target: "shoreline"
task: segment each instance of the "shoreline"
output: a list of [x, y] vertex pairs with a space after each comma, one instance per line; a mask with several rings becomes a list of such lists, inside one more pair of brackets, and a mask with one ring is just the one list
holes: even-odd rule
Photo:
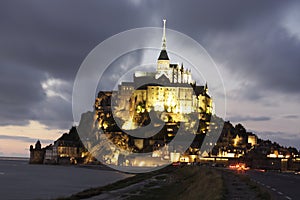
[[30, 158], [28, 157], [20, 157], [6, 156], [0, 156], [0, 162], [2, 160], [6, 161], [4, 160], [9, 161], [29, 161]]

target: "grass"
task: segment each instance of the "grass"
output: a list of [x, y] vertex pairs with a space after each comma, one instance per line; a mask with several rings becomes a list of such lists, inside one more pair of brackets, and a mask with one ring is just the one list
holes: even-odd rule
[[[57, 198], [57, 200], [72, 200], [83, 199], [99, 195], [105, 192], [117, 190], [147, 180], [152, 179], [140, 188], [142, 189], [128, 191], [120, 195], [124, 198], [132, 200], [137, 200], [141, 199], [145, 200], [162, 199], [176, 199], [183, 200], [187, 199], [192, 200], [196, 199], [215, 200], [224, 200], [229, 192], [225, 185], [224, 174], [221, 170], [217, 170], [212, 168], [195, 166], [174, 167], [170, 166], [157, 171], [141, 174], [137, 174], [133, 176], [102, 187], [92, 188], [79, 192], [68, 197]], [[235, 184], [239, 185], [239, 182], [245, 182], [250, 190], [254, 191], [257, 199], [268, 200], [272, 199], [269, 192], [252, 181], [248, 176], [226, 171], [226, 173], [231, 173], [235, 176], [237, 176], [239, 181], [232, 182]]]
[[163, 185], [160, 188], [146, 189], [138, 195], [128, 197], [128, 199], [132, 200], [141, 199], [145, 200], [150, 199], [180, 199], [184, 200], [187, 199], [191, 200], [195, 199], [218, 200], [223, 199], [223, 191], [224, 189], [221, 175], [214, 170], [197, 166], [188, 166], [178, 169], [172, 173], [168, 174], [169, 176], [167, 177], [169, 184]]
[[132, 191], [122, 196], [132, 200], [137, 199], [149, 200], [158, 199], [187, 199], [191, 200], [196, 199], [219, 200], [223, 199], [224, 186], [223, 184], [221, 175], [215, 170], [203, 167], [195, 166], [186, 166], [177, 168], [170, 166], [158, 171], [141, 174], [136, 175], [102, 187], [92, 188], [82, 191], [68, 197], [61, 197], [56, 200], [72, 200], [83, 199], [102, 194], [104, 192], [120, 189], [140, 182], [151, 178], [157, 181], [152, 182], [152, 181], [147, 184], [140, 191]]
[[150, 178], [161, 173], [166, 173], [164, 172], [170, 173], [170, 172], [175, 169], [169, 168], [168, 167], [154, 172], [152, 172], [141, 174], [137, 174], [134, 176], [127, 178], [105, 186], [92, 188], [87, 189], [72, 195], [68, 197], [60, 197], [55, 200], [74, 200], [83, 199], [91, 197], [102, 194], [103, 192], [115, 190], [123, 188]]

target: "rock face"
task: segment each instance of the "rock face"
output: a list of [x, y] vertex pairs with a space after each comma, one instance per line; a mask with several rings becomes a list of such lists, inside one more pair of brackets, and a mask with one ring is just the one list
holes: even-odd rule
[[[162, 111], [157, 111], [145, 109], [146, 102], [139, 103], [131, 108], [130, 107], [128, 113], [119, 107], [114, 105], [114, 94], [110, 91], [100, 91], [95, 101], [94, 110], [82, 114], [80, 122], [77, 128], [81, 141], [93, 157], [102, 163], [126, 166], [130, 165], [131, 161], [135, 160], [136, 154], [146, 154], [152, 158], [156, 158], [169, 159], [169, 152], [171, 149], [164, 149], [173, 139], [176, 135], [181, 141], [171, 145], [179, 148], [174, 151], [184, 154], [187, 148], [188, 153], [198, 154], [193, 149], [199, 149], [203, 140], [201, 136], [205, 137], [205, 134], [208, 130], [208, 123], [204, 123], [211, 118], [211, 113], [206, 115], [205, 119], [199, 118], [199, 113], [195, 112], [187, 114]], [[197, 136], [193, 143], [193, 147], [188, 149], [189, 146], [185, 147], [180, 143], [187, 143], [184, 135], [188, 135]], [[210, 135], [214, 135], [211, 130]]]

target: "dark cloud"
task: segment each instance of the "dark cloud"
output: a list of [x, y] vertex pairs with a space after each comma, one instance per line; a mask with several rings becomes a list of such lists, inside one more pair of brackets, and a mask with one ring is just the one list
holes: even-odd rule
[[[68, 129], [72, 124], [71, 99], [72, 85], [77, 71], [81, 63], [86, 56], [94, 47], [107, 38], [122, 31], [137, 27], [152, 26], [161, 26], [161, 19], [166, 18], [168, 27], [182, 32], [192, 37], [203, 45], [217, 62], [223, 64], [225, 70], [229, 70], [239, 82], [247, 81], [245, 93], [235, 93], [251, 101], [258, 101], [270, 90], [290, 95], [299, 95], [300, 76], [299, 62], [300, 42], [281, 26], [281, 20], [291, 7], [298, 7], [299, 3], [295, 1], [252, 1], [242, 2], [237, 0], [225, 1], [157, 1], [67, 1], [7, 1], [0, 1], [0, 125], [25, 125], [30, 120], [37, 120], [53, 128], [59, 128]], [[59, 94], [50, 97], [42, 84], [50, 79], [61, 80], [67, 83], [50, 89]], [[272, 120], [268, 117], [239, 116], [234, 119], [238, 121], [261, 121]], [[136, 63], [132, 61], [127, 64]]]
[[256, 117], [252, 116], [241, 116], [237, 115], [233, 117], [229, 117], [228, 120], [232, 122], [236, 122], [251, 121], [268, 121], [272, 119], [271, 117], [265, 116], [260, 116]]
[[43, 78], [43, 74], [25, 65], [21, 66], [11, 63], [5, 64], [0, 61], [1, 65], [0, 72], [0, 89], [1, 87], [0, 94], [0, 125], [8, 125], [12, 124], [23, 125], [27, 124], [30, 119], [28, 116], [32, 116], [32, 108], [38, 103], [42, 102], [45, 98], [43, 90], [39, 81]]
[[[47, 92], [42, 86], [43, 82], [47, 81], [49, 78], [46, 74], [46, 72], [42, 72], [26, 66], [20, 66], [13, 64], [4, 64], [0, 71], [1, 76], [0, 83], [1, 90], [0, 91], [0, 125], [27, 125], [30, 120], [36, 120], [47, 125], [49, 125], [53, 128], [59, 128], [64, 129], [68, 127], [72, 124], [71, 105], [71, 99], [69, 96], [69, 102], [59, 96], [55, 96], [51, 97], [46, 94]], [[59, 88], [49, 88], [67, 96], [71, 94], [72, 88], [72, 83], [67, 85], [59, 85]]]
[[36, 120], [43, 124], [45, 124], [51, 128], [67, 129], [71, 127], [73, 124], [73, 119], [71, 107], [71, 102], [68, 102], [63, 99], [59, 97], [50, 97], [44, 102], [38, 105], [34, 111], [33, 120]]
[[[254, 16], [252, 20], [245, 22], [238, 30], [219, 33], [213, 33], [208, 39], [208, 47], [216, 59], [220, 63], [224, 63], [225, 67], [230, 70], [233, 75], [239, 74], [237, 81], [250, 81], [251, 84], [247, 87], [248, 96], [245, 96], [245, 98], [255, 99], [265, 95], [266, 91], [272, 91], [279, 92], [291, 95], [299, 95], [300, 90], [298, 86], [300, 83], [299, 74], [300, 76], [300, 70], [299, 66], [300, 60], [298, 53], [300, 50], [300, 40], [290, 35], [289, 31], [282, 27], [283, 15], [288, 13], [288, 7], [275, 10], [274, 12], [267, 11], [258, 18]], [[300, 7], [299, 4], [294, 6]]]
[[287, 115], [283, 116], [284, 118], [289, 119], [299, 119], [299, 115]]
[[54, 140], [50, 140], [44, 139], [34, 138], [23, 136], [18, 136], [4, 135], [0, 135], [0, 139], [16, 140], [24, 142], [33, 143], [34, 143], [38, 140], [39, 140], [43, 143], [52, 143], [53, 141]]
[[[118, 2], [88, 3], [77, 1], [72, 1], [72, 7], [69, 3], [60, 1], [50, 1], [42, 3], [35, 1], [21, 2], [5, 1], [1, 1], [0, 6], [0, 11], [1, 15], [0, 20], [0, 71], [0, 96], [1, 106], [0, 125], [27, 125], [28, 121], [34, 119], [54, 128], [69, 128], [72, 120], [71, 109], [71, 102], [64, 102], [58, 97], [52, 98], [48, 98], [41, 86], [42, 82], [46, 81], [50, 77], [63, 80], [69, 82], [71, 87], [65, 91], [67, 96], [71, 96], [72, 86], [76, 73], [81, 63], [85, 57], [94, 47], [105, 39], [116, 33], [138, 26], [145, 26], [149, 25], [145, 19], [139, 18], [134, 14], [143, 13], [127, 2]], [[119, 6], [122, 7], [122, 12], [114, 12]]]

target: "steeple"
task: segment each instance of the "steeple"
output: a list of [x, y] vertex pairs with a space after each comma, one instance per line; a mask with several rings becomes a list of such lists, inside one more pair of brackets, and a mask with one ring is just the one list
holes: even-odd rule
[[166, 35], [165, 31], [166, 25], [166, 19], [163, 19], [163, 30], [162, 45], [162, 50], [166, 50]]
[[158, 60], [169, 60], [166, 49], [166, 29], [165, 31], [166, 27], [166, 21], [167, 20], [163, 19], [163, 32], [162, 43], [162, 47]]
[[208, 92], [208, 86], [206, 81], [205, 85], [204, 90], [207, 95]]

